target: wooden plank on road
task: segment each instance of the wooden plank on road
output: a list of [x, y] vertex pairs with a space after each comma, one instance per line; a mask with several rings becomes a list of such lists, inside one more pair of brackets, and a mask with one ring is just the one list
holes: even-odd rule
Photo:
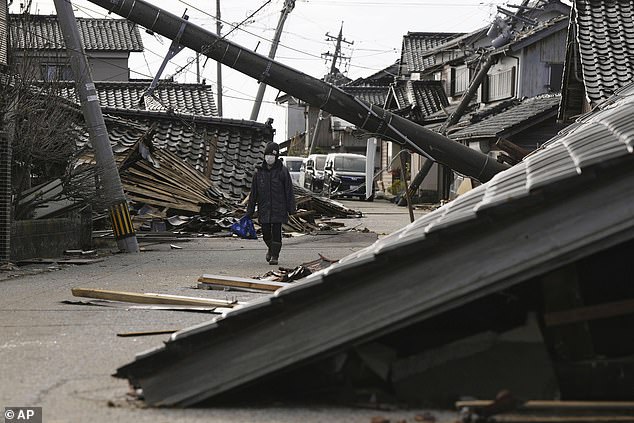
[[220, 286], [246, 288], [263, 290], [272, 292], [289, 285], [288, 283], [277, 282], [273, 281], [247, 278], [234, 277], [221, 275], [217, 275], [203, 274], [198, 280], [198, 282]]
[[231, 307], [237, 303], [235, 302], [223, 300], [181, 296], [150, 293], [137, 293], [96, 289], [80, 288], [73, 288], [72, 291], [73, 296], [135, 303], [148, 304], [159, 304], [182, 305]]

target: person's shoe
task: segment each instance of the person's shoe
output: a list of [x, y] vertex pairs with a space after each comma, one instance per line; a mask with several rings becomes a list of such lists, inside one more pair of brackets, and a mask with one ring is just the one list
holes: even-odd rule
[[265, 257], [267, 262], [270, 262], [272, 254], [271, 253], [271, 242], [269, 241], [265, 241], [265, 243], [267, 246], [267, 250], [266, 257]]
[[279, 254], [281, 250], [282, 244], [283, 243], [279, 242], [272, 241], [270, 250], [271, 254], [271, 258], [269, 262], [269, 264], [273, 265], [277, 265], [278, 263]]

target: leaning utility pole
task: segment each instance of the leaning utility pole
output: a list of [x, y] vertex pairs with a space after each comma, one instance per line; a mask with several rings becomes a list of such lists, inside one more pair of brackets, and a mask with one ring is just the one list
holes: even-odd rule
[[[222, 64], [219, 60], [217, 63], [217, 106], [218, 116], [221, 117], [223, 116], [223, 101], [222, 92], [223, 88], [222, 79]], [[216, 0], [216, 31], [219, 38], [221, 37], [222, 24], [221, 19], [221, 15], [220, 0]]]
[[342, 43], [346, 43], [350, 45], [354, 45], [354, 42], [349, 42], [343, 38], [343, 22], [342, 22], [339, 33], [337, 37], [332, 36], [327, 33], [326, 36], [326, 41], [336, 41], [335, 49], [334, 53], [327, 52], [322, 54], [322, 57], [332, 57], [333, 61], [332, 60], [330, 71], [328, 75], [326, 82], [334, 83], [333, 79], [337, 72], [337, 66], [336, 68], [337, 61], [344, 58], [341, 53], [341, 47]]
[[[287, 18], [295, 6], [295, 0], [285, 0], [284, 6], [281, 12], [280, 18], [276, 29], [268, 57], [274, 60], [279, 43], [284, 25]], [[254, 105], [251, 113], [250, 120], [254, 121], [257, 120], [264, 95], [267, 86], [264, 82], [260, 82]]]
[[109, 210], [115, 237], [118, 245], [121, 250], [128, 252], [138, 253], [139, 249], [124, 193], [107, 132], [98, 98], [84, 51], [80, 39], [77, 24], [71, 4], [68, 0], [54, 0], [60, 26], [69, 55], [72, 69], [75, 77], [77, 92], [81, 102], [82, 111], [89, 131], [89, 136], [95, 152], [95, 157]]
[[[338, 70], [336, 66], [337, 61], [344, 58], [341, 53], [341, 48], [342, 42], [352, 45], [355, 42], [350, 42], [344, 39], [343, 38], [343, 22], [342, 22], [338, 36], [336, 38], [327, 33], [326, 34], [326, 40], [329, 41], [336, 40], [335, 53], [325, 52], [327, 53], [322, 53], [322, 57], [332, 57], [332, 61], [329, 73], [324, 78], [325, 82], [332, 83], [334, 84], [337, 71]], [[320, 124], [324, 117], [323, 110], [320, 109], [313, 133], [311, 139], [308, 154], [313, 154], [316, 144]]]

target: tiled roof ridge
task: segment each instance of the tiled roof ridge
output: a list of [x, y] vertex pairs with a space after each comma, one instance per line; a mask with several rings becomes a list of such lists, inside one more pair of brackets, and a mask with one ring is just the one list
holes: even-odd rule
[[219, 123], [234, 126], [249, 127], [259, 129], [266, 129], [272, 127], [265, 123], [244, 119], [240, 119], [203, 115], [181, 111], [176, 109], [168, 110], [143, 110], [139, 109], [129, 110], [124, 110], [119, 108], [103, 106], [102, 109], [105, 113], [110, 113], [117, 116], [144, 116], [156, 118], [175, 119], [173, 118], [190, 119], [192, 123]]
[[454, 37], [455, 37], [467, 34], [466, 33], [458, 32], [446, 32], [440, 31], [436, 32], [432, 31], [408, 31], [405, 37], [416, 36], [436, 36], [434, 35], [442, 36], [446, 35]]
[[508, 100], [503, 101], [493, 106], [485, 108], [480, 110], [476, 110], [469, 119], [470, 123], [476, 123], [503, 112], [522, 103], [522, 100], [517, 98], [513, 98]]

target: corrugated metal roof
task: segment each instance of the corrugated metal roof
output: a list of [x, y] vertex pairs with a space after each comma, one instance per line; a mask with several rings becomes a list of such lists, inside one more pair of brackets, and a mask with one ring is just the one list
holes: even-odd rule
[[403, 37], [401, 57], [401, 74], [409, 74], [413, 72], [421, 72], [430, 66], [435, 64], [433, 57], [425, 55], [428, 51], [444, 44], [457, 37], [464, 35], [460, 33], [425, 32], [409, 32]]
[[474, 117], [479, 120], [478, 113], [472, 114], [470, 121], [466, 119], [463, 123], [466, 127], [451, 132], [447, 135], [452, 139], [461, 140], [477, 138], [490, 138], [502, 136], [513, 130], [513, 128], [523, 125], [530, 121], [540, 121], [546, 118], [556, 116], [559, 105], [561, 99], [561, 95], [544, 95], [526, 99], [512, 105], [505, 110], [486, 117], [481, 120], [474, 121]]
[[198, 326], [175, 333], [165, 345], [137, 357], [135, 361], [117, 370], [117, 376], [129, 379], [134, 386], [142, 388], [146, 402], [158, 405], [189, 405], [324, 354], [383, 335], [519, 283], [622, 242], [634, 239], [634, 169], [632, 165], [634, 132], [634, 93], [634, 83], [598, 111], [584, 117], [520, 163], [459, 198], [320, 272], [316, 273], [253, 304], [246, 304]]
[[[85, 51], [104, 51], [143, 52], [143, 46], [139, 28], [133, 23], [124, 19], [107, 19], [77, 18], [80, 35]], [[10, 36], [11, 48], [19, 50], [65, 50], [65, 45], [62, 33], [56, 16], [30, 15], [10, 15]]]
[[[150, 86], [150, 81], [136, 81], [134, 82], [99, 82], [95, 83], [101, 107], [106, 108], [125, 110], [171, 110], [183, 113], [209, 117], [215, 117], [217, 114], [212, 87], [208, 85], [198, 84], [186, 84], [164, 81], [160, 82], [153, 94], [156, 101], [152, 101], [152, 107], [148, 108], [145, 102], [141, 102], [142, 96]], [[69, 84], [60, 83], [61, 95], [79, 104], [79, 99], [76, 94], [74, 84]]]
[[620, 87], [627, 85], [634, 79], [634, 3], [630, 1], [614, 0], [576, 0], [573, 6], [574, 23], [576, 27], [576, 39], [581, 60], [583, 78], [586, 90], [586, 94], [590, 101], [595, 103], [607, 99]]

